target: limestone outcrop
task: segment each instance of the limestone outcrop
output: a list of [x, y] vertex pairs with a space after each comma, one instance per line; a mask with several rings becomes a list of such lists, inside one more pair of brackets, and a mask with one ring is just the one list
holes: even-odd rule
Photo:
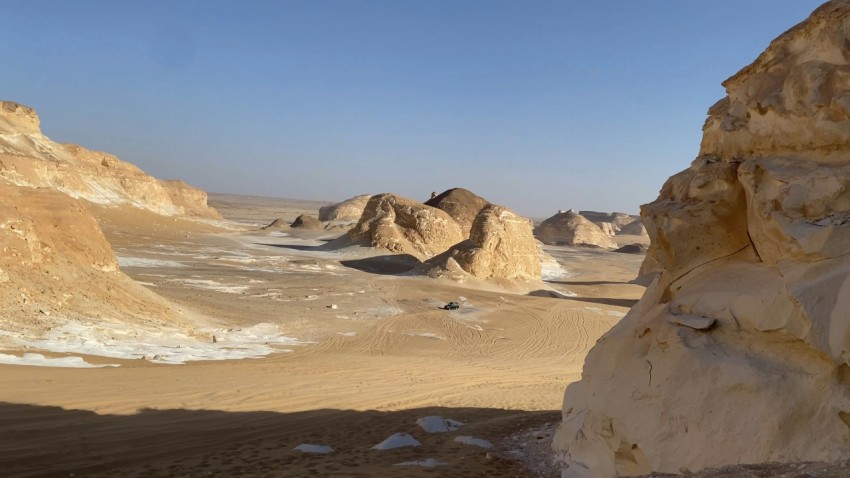
[[623, 227], [635, 221], [636, 217], [622, 212], [615, 212], [611, 213], [591, 211], [580, 211], [579, 214], [594, 223], [608, 235], [612, 235], [619, 234]]
[[45, 188], [32, 188], [0, 184], [0, 309], [4, 310], [0, 323], [0, 339], [6, 330], [18, 337], [46, 331], [52, 327], [54, 318], [71, 319], [90, 319], [100, 317], [140, 324], [177, 318], [177, 314], [170, 304], [120, 272], [113, 251], [96, 222], [82, 203], [62, 193]]
[[850, 457], [850, 144], [850, 0], [834, 0], [817, 9], [810, 18], [777, 38], [759, 58], [724, 83], [728, 96], [710, 108], [699, 156], [688, 168], [667, 180], [657, 199], [640, 210], [651, 241], [645, 267], [659, 273], [630, 313], [600, 340], [587, 357], [581, 381], [571, 384], [565, 393], [562, 425], [552, 445], [568, 464], [564, 477], [609, 477], [658, 472], [682, 473], [731, 464], [806, 461], [836, 462]]
[[339, 203], [320, 207], [318, 219], [323, 222], [350, 223], [354, 224], [359, 221], [368, 202], [372, 195], [365, 194], [353, 197]]
[[302, 214], [297, 217], [290, 225], [291, 228], [299, 229], [312, 230], [319, 230], [323, 229], [322, 224], [314, 217], [307, 215]]
[[473, 223], [469, 238], [423, 264], [420, 270], [433, 277], [447, 276], [456, 280], [461, 280], [468, 276], [484, 280], [490, 280], [505, 285], [512, 283], [541, 280], [541, 252], [534, 237], [528, 220], [505, 207], [489, 204], [478, 213]]
[[444, 211], [404, 197], [388, 193], [371, 196], [357, 224], [344, 235], [331, 243], [329, 247], [343, 247], [351, 245], [359, 245], [381, 249], [396, 253], [410, 254], [421, 260], [425, 260], [443, 252], [464, 239], [464, 235], [459, 224]]
[[648, 236], [647, 231], [641, 220], [635, 220], [630, 223], [624, 226], [619, 230], [618, 234], [623, 235], [627, 235]]
[[534, 235], [542, 242], [546, 244], [556, 245], [585, 246], [607, 248], [613, 248], [617, 247], [616, 243], [601, 229], [595, 224], [581, 215], [570, 210], [560, 212], [542, 222], [534, 231]]
[[122, 161], [110, 154], [94, 151], [75, 145], [56, 143], [41, 133], [39, 117], [33, 109], [13, 102], [0, 101], [0, 183], [36, 188], [45, 187], [63, 192], [74, 198], [108, 206], [127, 205], [170, 216], [189, 216], [207, 219], [220, 219], [218, 213], [206, 204], [206, 193], [179, 181], [162, 181], [148, 175], [133, 165]]
[[468, 237], [478, 213], [490, 202], [466, 189], [460, 188], [453, 188], [433, 197], [425, 202], [426, 205], [440, 209], [448, 213], [462, 228]]

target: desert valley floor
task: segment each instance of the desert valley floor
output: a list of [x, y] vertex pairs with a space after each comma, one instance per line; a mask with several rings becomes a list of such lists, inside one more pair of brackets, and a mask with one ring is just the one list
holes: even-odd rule
[[[212, 194], [210, 201], [229, 222], [212, 224], [168, 218], [129, 209], [103, 209], [96, 212], [125, 274], [181, 307], [181, 312], [206, 324], [208, 349], [192, 349], [153, 336], [143, 352], [88, 355], [83, 352], [105, 347], [121, 351], [121, 331], [96, 322], [86, 331], [68, 331], [37, 352], [49, 357], [76, 356], [100, 368], [65, 368], [0, 365], [0, 475], [9, 476], [535, 476], [553, 476], [543, 455], [558, 420], [565, 385], [578, 379], [587, 350], [640, 298], [644, 287], [632, 284], [644, 256], [570, 247], [546, 247], [566, 272], [545, 282], [548, 288], [523, 295], [406, 275], [392, 256], [322, 250], [320, 246], [343, 231], [259, 230], [278, 216], [290, 220], [302, 212], [314, 214], [320, 203]], [[427, 434], [415, 422], [431, 414], [465, 423], [458, 431]], [[423, 446], [383, 451], [370, 449], [394, 433], [411, 433]], [[332, 446], [333, 454], [308, 454], [293, 449], [302, 443]], [[494, 452], [456, 441], [459, 435], [493, 442]], [[398, 464], [436, 459], [436, 468]], [[460, 302], [459, 311], [440, 310], [447, 301]], [[191, 356], [234, 360], [198, 360], [175, 364]], [[617, 236], [623, 244], [637, 242], [637, 236]], [[522, 463], [536, 465], [536, 471], [523, 468]], [[498, 454], [525, 460], [498, 459]]]

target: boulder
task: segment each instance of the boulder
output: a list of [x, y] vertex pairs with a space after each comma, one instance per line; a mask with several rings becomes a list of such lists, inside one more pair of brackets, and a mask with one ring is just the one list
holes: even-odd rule
[[319, 210], [319, 221], [326, 222], [349, 223], [353, 224], [360, 220], [360, 218], [369, 200], [372, 196], [367, 194], [353, 197], [339, 203], [326, 206], [322, 206]]
[[434, 196], [425, 203], [426, 205], [440, 209], [446, 212], [459, 223], [467, 236], [469, 235], [475, 218], [482, 209], [490, 203], [487, 200], [476, 195], [470, 191], [462, 188], [454, 188]]
[[585, 246], [607, 248], [613, 248], [617, 247], [616, 243], [595, 224], [581, 215], [570, 210], [560, 212], [542, 222], [533, 232], [536, 237], [544, 244], [578, 246]]
[[642, 222], [638, 219], [622, 227], [618, 232], [619, 235], [625, 235], [648, 236], [647, 231]]
[[443, 252], [464, 239], [464, 235], [458, 223], [443, 211], [395, 194], [386, 193], [371, 196], [357, 224], [343, 236], [328, 245], [336, 248], [357, 245], [377, 248], [400, 254], [409, 254], [421, 260], [425, 260]]
[[850, 459], [850, 208], [850, 40], [850, 0], [834, 0], [817, 9], [809, 19], [779, 36], [757, 60], [724, 83], [728, 96], [709, 109], [699, 156], [687, 169], [668, 179], [656, 200], [640, 209], [651, 242], [644, 268], [654, 273], [645, 295], [620, 322], [604, 335], [588, 355], [581, 380], [567, 387], [563, 407], [563, 422], [552, 445], [568, 465], [564, 477], [611, 477], [655, 472], [684, 473], [739, 463], [819, 461], [830, 462]]
[[471, 229], [470, 238], [453, 246], [446, 252], [426, 262], [420, 270], [433, 277], [448, 276], [457, 280], [470, 276], [478, 279], [495, 281], [503, 284], [519, 281], [541, 281], [541, 252], [533, 235], [531, 227], [527, 219], [504, 207], [490, 204], [484, 207], [477, 215]]

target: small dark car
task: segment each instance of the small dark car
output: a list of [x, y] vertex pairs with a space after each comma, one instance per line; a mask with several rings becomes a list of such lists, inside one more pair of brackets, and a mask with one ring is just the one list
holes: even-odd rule
[[460, 305], [456, 302], [449, 302], [442, 308], [445, 310], [455, 310], [459, 309]]

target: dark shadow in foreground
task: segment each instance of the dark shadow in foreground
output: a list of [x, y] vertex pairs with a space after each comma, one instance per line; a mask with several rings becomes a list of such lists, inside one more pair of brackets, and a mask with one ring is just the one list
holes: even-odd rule
[[[133, 476], [156, 477], [186, 476], [293, 477], [312, 476], [355, 477], [392, 476], [402, 470], [395, 464], [433, 457], [448, 464], [434, 469], [404, 467], [405, 476], [477, 477], [530, 475], [515, 462], [486, 459], [484, 450], [454, 442], [454, 436], [469, 435], [490, 440], [499, 448], [500, 438], [561, 419], [558, 411], [535, 412], [476, 408], [450, 408], [432, 407], [390, 412], [323, 409], [290, 413], [171, 409], [167, 410], [144, 409], [133, 415], [102, 415], [89, 411], [0, 402], [0, 475], [13, 477], [92, 477]], [[414, 423], [417, 419], [431, 414], [466, 422], [458, 432], [427, 434]], [[421, 447], [383, 451], [371, 450], [372, 446], [399, 432], [409, 433], [422, 443]], [[316, 444], [331, 446], [336, 451], [326, 455], [307, 454], [292, 449], [300, 444]]]
[[526, 295], [538, 297], [547, 297], [561, 299], [566, 299], [576, 301], [594, 303], [604, 305], [623, 307], [631, 308], [639, 301], [636, 299], [604, 298], [581, 297], [567, 296], [556, 291], [546, 290], [536, 290], [529, 293]]
[[394, 275], [408, 272], [417, 266], [421, 264], [420, 260], [414, 256], [409, 254], [400, 254], [396, 255], [388, 255], [371, 257], [362, 259], [342, 260], [340, 264], [347, 267], [375, 274], [388, 275]]

